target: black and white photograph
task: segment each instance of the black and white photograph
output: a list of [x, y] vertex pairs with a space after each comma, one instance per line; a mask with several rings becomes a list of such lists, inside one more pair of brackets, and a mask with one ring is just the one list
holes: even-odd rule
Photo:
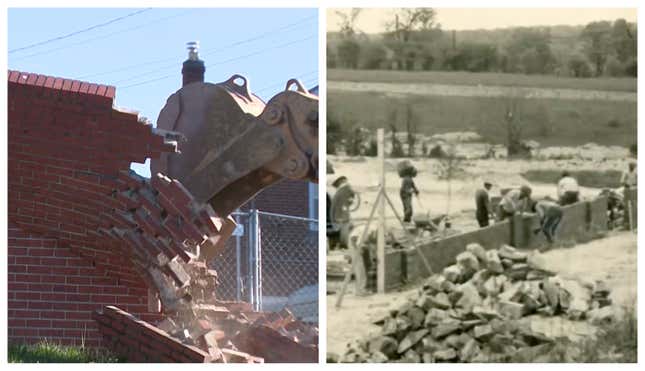
[[327, 8], [327, 125], [326, 137], [327, 233], [327, 362], [482, 363], [536, 363], [637, 362], [637, 9], [606, 8], [474, 9], [430, 8]]

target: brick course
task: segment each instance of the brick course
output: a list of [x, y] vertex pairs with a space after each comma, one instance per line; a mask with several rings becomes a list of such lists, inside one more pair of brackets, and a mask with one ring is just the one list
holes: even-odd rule
[[147, 312], [147, 287], [138, 274], [131, 269], [126, 257], [119, 248], [98, 233], [103, 214], [124, 208], [123, 200], [110, 197], [120, 170], [129, 168], [131, 161], [143, 162], [148, 156], [175, 149], [152, 131], [152, 127], [138, 122], [137, 114], [112, 108], [115, 91], [113, 87], [9, 70], [8, 105], [8, 211], [9, 227], [8, 250], [8, 335], [11, 342], [35, 342], [45, 338], [67, 344], [101, 345], [95, 322], [91, 320], [91, 312], [108, 304], [116, 304], [143, 318], [153, 320], [160, 315]]

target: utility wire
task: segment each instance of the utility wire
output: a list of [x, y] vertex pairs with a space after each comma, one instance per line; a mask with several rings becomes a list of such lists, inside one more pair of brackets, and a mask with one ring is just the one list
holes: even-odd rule
[[[113, 85], [118, 85], [122, 83], [138, 79], [144, 76], [154, 75], [156, 73], [172, 69], [176, 69], [182, 66], [182, 63], [175, 63], [150, 71], [142, 73], [112, 82]], [[206, 67], [210, 67], [231, 62], [237, 60], [256, 55], [265, 52], [274, 48], [275, 47], [264, 49], [246, 55], [240, 56], [206, 65]], [[291, 43], [286, 43], [282, 46], [291, 45]], [[293, 43], [298, 42], [303, 40], [297, 40]], [[282, 47], [281, 45], [276, 47]]]
[[[244, 59], [270, 51], [282, 48], [298, 43], [317, 37], [319, 35], [315, 34], [304, 38], [296, 40], [290, 42], [267, 48], [251, 53], [233, 58], [213, 63], [213, 64], [206, 65], [207, 68], [236, 61], [239, 60]], [[132, 84], [118, 87], [120, 90], [124, 89], [142, 85], [159, 81], [172, 77], [177, 75], [173, 73], [156, 78]]]
[[141, 10], [140, 10], [115, 18], [103, 23], [91, 26], [87, 28], [80, 30], [64, 35], [53, 38], [39, 42], [35, 43], [22, 47], [10, 50], [9, 51], [10, 54], [15, 52], [33, 48], [39, 46], [64, 39], [83, 33], [102, 27], [109, 25], [127, 18], [132, 17], [137, 15], [148, 11], [153, 8], [146, 8]]
[[[259, 93], [268, 90], [277, 88], [281, 86], [285, 86], [286, 82], [286, 79], [285, 82], [282, 82], [263, 87], [254, 91], [254, 93]], [[296, 76], [297, 79], [302, 79], [310, 75], [319, 73], [318, 72], [318, 70], [313, 70]], [[312, 80], [317, 80], [317, 76]], [[313, 78], [310, 78], [306, 80], [310, 80]]]
[[[266, 31], [246, 39], [241, 40], [213, 49], [206, 49], [199, 52], [201, 56], [211, 55], [216, 53], [225, 51], [230, 48], [245, 44], [268, 37], [275, 33], [289, 29], [304, 23], [317, 16], [317, 15], [302, 18], [300, 20], [290, 24]], [[169, 61], [176, 61], [176, 56], [162, 59], [130, 65], [107, 71], [81, 76], [76, 79], [80, 80], [88, 78], [120, 72], [148, 65], [157, 64]], [[170, 65], [166, 65], [163, 67], [151, 72], [145, 73], [146, 75], [164, 70], [169, 68], [178, 66], [177, 62]], [[118, 83], [132, 79], [128, 78], [116, 82]]]
[[146, 27], [152, 24], [158, 23], [170, 19], [178, 17], [183, 16], [189, 13], [195, 12], [197, 10], [190, 10], [188, 11], [169, 16], [156, 19], [146, 23], [110, 33], [105, 35], [99, 36], [73, 43], [69, 44], [59, 47], [38, 52], [31, 54], [25, 55], [17, 58], [13, 58], [13, 61], [18, 61], [26, 59], [31, 57], [48, 54], [75, 46], [85, 44], [94, 41], [108, 38], [115, 35], [128, 32]]

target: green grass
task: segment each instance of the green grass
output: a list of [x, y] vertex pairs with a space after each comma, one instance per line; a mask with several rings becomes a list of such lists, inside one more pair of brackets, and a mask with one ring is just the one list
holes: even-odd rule
[[[373, 92], [336, 92], [328, 95], [328, 114], [337, 117], [346, 130], [352, 129], [346, 126], [350, 123], [370, 129], [382, 127], [389, 128], [391, 112], [398, 109], [398, 116], [403, 116], [406, 104], [411, 106], [417, 130], [425, 134], [433, 134], [460, 131], [473, 131], [481, 134], [488, 143], [504, 144], [506, 132], [503, 126], [505, 110], [507, 99], [496, 97], [418, 96], [411, 96], [406, 99], [396, 98]], [[523, 138], [537, 140], [543, 147], [552, 146], [574, 146], [592, 142], [604, 145], [617, 145], [627, 147], [636, 141], [637, 109], [637, 102], [541, 99], [522, 99], [520, 105], [521, 119], [524, 125]], [[398, 130], [403, 130], [406, 126], [401, 122], [397, 123]]]
[[36, 344], [29, 345], [21, 344], [10, 344], [8, 348], [8, 362], [11, 363], [116, 363], [122, 360], [105, 350], [85, 348], [81, 346], [65, 346], [45, 340]]
[[513, 86], [570, 89], [637, 92], [637, 78], [588, 78], [584, 79], [546, 75], [532, 75], [497, 73], [479, 73], [436, 71], [388, 71], [328, 69], [327, 78], [331, 81], [380, 82], [411, 83], [426, 83], [464, 85], [478, 85]]

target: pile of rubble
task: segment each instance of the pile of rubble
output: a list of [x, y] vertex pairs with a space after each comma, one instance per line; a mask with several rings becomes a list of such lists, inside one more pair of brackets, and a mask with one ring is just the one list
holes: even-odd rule
[[92, 314], [105, 340], [104, 344], [129, 362], [159, 362], [238, 363], [291, 362], [317, 362], [317, 330], [295, 319], [287, 309], [277, 313], [265, 313], [253, 312], [248, 304], [239, 302], [222, 302], [217, 306], [200, 306], [197, 310], [201, 319], [195, 322], [179, 325], [169, 318], [165, 319], [156, 327], [114, 306], [108, 306]]
[[[226, 241], [236, 226], [231, 217], [218, 217], [210, 205], [196, 201], [188, 190], [178, 181], [159, 174], [149, 180], [131, 172], [121, 172], [113, 196], [127, 206], [122, 210], [116, 209], [102, 214], [103, 222], [99, 232], [120, 248], [124, 254], [129, 255], [135, 269], [150, 288], [155, 289], [165, 319], [156, 326], [182, 344], [193, 347], [209, 354], [210, 361], [219, 362], [228, 361], [226, 355], [244, 352], [231, 359], [240, 361], [257, 360], [280, 362], [304, 361], [302, 355], [306, 354], [309, 362], [317, 362], [318, 329], [299, 321], [288, 311], [276, 314], [254, 312], [248, 304], [239, 302], [229, 303], [218, 300], [216, 294], [218, 286], [218, 274], [205, 263], [216, 257], [225, 247]], [[233, 340], [245, 331], [262, 332], [265, 336], [261, 338], [262, 346], [255, 346], [260, 337], [248, 336], [243, 340]], [[274, 350], [273, 344], [282, 344], [283, 348], [293, 350], [283, 353]], [[281, 353], [282, 358], [273, 356]]]
[[[244, 357], [247, 361], [251, 357], [267, 362], [317, 362], [318, 329], [296, 319], [294, 315], [286, 308], [279, 312], [255, 312], [247, 302], [221, 302], [216, 304], [197, 304], [190, 308], [194, 313], [181, 316], [168, 316], [156, 326], [184, 344], [191, 345], [208, 352], [211, 357], [211, 362], [230, 362], [228, 355], [232, 351], [244, 353], [250, 357]], [[264, 338], [259, 338], [260, 333]], [[186, 321], [181, 319], [191, 319]]]
[[381, 333], [374, 337], [351, 345], [339, 362], [500, 362], [521, 359], [534, 359], [552, 344], [553, 339], [532, 330], [528, 322], [520, 320], [526, 316], [534, 315], [551, 316], [564, 316], [572, 320], [589, 319], [595, 321], [605, 318], [610, 304], [609, 291], [603, 282], [587, 283], [562, 279], [547, 269], [544, 256], [538, 252], [525, 253], [510, 246], [504, 246], [497, 250], [486, 250], [478, 244], [469, 244], [464, 252], [456, 256], [456, 264], [446, 267], [441, 274], [435, 274], [428, 278], [416, 297], [385, 318], [376, 322], [381, 328]]

